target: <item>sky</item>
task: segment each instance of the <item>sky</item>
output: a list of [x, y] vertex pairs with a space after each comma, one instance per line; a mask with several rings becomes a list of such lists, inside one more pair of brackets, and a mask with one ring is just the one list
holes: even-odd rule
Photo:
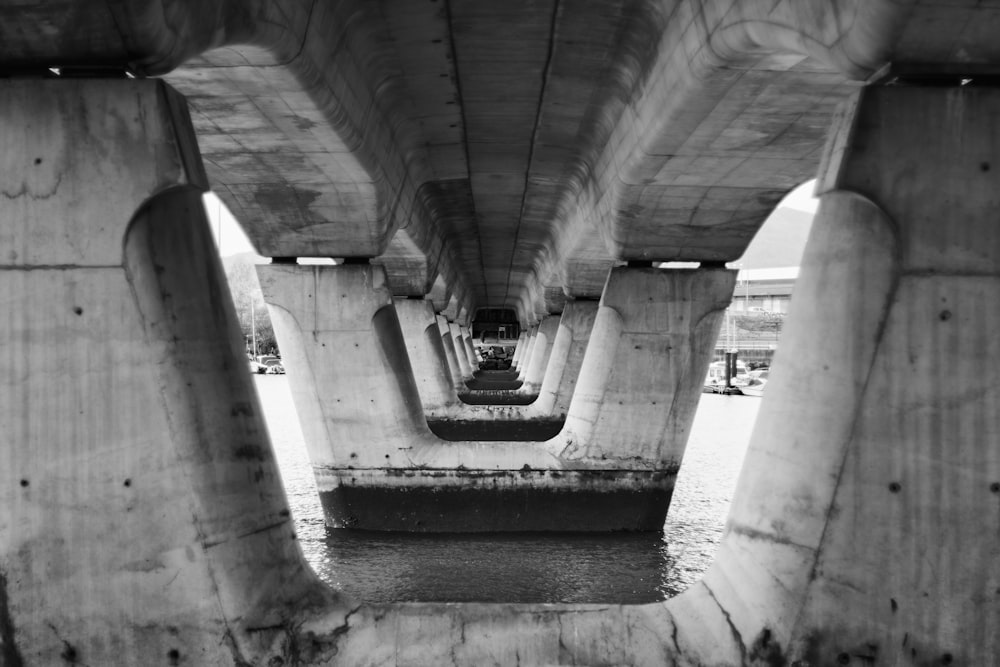
[[[215, 239], [220, 249], [220, 256], [224, 257], [249, 252], [255, 252], [247, 237], [229, 211], [214, 193], [209, 192], [203, 197]], [[783, 199], [779, 206], [814, 214], [819, 202], [812, 195], [816, 180], [811, 180], [796, 188]], [[757, 236], [763, 242], [764, 234]]]
[[206, 210], [220, 256], [225, 257], [238, 254], [255, 251], [244, 232], [228, 209], [214, 193], [208, 192], [203, 197]]

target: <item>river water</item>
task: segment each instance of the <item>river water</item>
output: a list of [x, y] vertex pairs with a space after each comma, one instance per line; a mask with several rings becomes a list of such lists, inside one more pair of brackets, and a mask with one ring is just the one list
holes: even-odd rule
[[422, 535], [327, 530], [289, 388], [286, 375], [254, 375], [304, 555], [319, 577], [357, 600], [368, 602], [411, 601], [597, 603], [645, 603], [675, 596], [700, 578], [710, 564], [721, 537], [731, 498], [760, 402], [760, 398], [703, 394], [678, 479], [663, 534], [472, 534]]

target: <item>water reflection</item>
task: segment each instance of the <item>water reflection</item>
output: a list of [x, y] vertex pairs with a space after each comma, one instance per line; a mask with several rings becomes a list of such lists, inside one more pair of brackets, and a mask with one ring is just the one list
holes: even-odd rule
[[436, 535], [355, 531], [327, 531], [285, 375], [255, 376], [304, 555], [320, 577], [360, 601], [377, 602], [394, 601], [634, 603], [657, 601], [676, 595], [698, 580], [711, 562], [722, 535], [725, 520], [760, 399], [703, 394], [663, 534], [464, 534]]
[[522, 602], [611, 602], [642, 603], [664, 599], [663, 565], [668, 556], [660, 534], [633, 534], [611, 535], [514, 533], [500, 534], [421, 534], [332, 531], [324, 543], [331, 557], [329, 571], [319, 573], [356, 599], [389, 601]]

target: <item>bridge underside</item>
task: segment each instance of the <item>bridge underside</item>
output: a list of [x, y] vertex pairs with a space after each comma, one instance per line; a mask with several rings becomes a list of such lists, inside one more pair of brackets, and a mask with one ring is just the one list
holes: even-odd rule
[[[1000, 10], [985, 3], [872, 0], [380, 2], [134, 0], [110, 2], [0, 2], [0, 342], [0, 664], [714, 664], [991, 664], [1000, 652], [1000, 538], [997, 398], [1000, 309], [998, 211]], [[210, 188], [221, 196], [271, 263], [258, 272], [287, 364], [305, 439], [332, 525], [421, 530], [553, 528], [657, 529], [663, 519], [734, 275], [723, 264], [738, 257], [783, 194], [818, 173], [821, 200], [792, 307], [716, 561], [703, 580], [675, 599], [648, 606], [357, 604], [317, 580], [302, 558], [200, 198]], [[521, 337], [509, 370], [485, 377], [469, 329], [480, 309], [514, 311]], [[299, 266], [296, 257], [341, 257], [337, 266]], [[542, 424], [547, 438], [500, 437]], [[506, 508], [516, 503], [540, 521], [528, 526]], [[698, 262], [695, 269], [657, 268], [670, 259]]]

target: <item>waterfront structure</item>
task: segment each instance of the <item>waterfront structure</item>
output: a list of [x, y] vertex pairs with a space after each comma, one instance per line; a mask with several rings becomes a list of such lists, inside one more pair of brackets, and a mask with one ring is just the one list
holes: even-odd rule
[[[206, 2], [52, 3], [0, 3], [0, 288], [5, 308], [0, 404], [0, 657], [5, 665], [94, 664], [990, 664], [997, 654], [1000, 457], [995, 451], [997, 373], [981, 360], [995, 357], [997, 306], [996, 181], [1000, 10], [985, 3], [825, 0], [636, 2]], [[819, 166], [822, 203], [796, 287], [796, 296], [718, 557], [703, 581], [667, 603], [642, 606], [358, 605], [318, 583], [302, 562], [201, 207], [200, 192], [216, 189], [272, 264], [265, 273], [304, 428], [315, 432], [310, 456], [333, 479], [346, 480], [351, 453], [366, 466], [365, 494], [387, 488], [392, 471], [436, 467], [447, 482], [466, 470], [573, 471], [567, 491], [584, 492], [586, 473], [618, 460], [610, 481], [668, 473], [683, 449], [683, 433], [717, 332], [718, 298], [733, 277], [720, 265], [738, 257], [771, 206]], [[528, 376], [542, 323], [574, 301], [601, 298], [561, 434], [541, 447], [528, 443], [442, 443], [428, 436], [420, 390], [394, 305], [397, 296], [431, 301], [454, 389], [471, 374], [466, 328], [479, 307], [513, 309], [526, 340], [517, 368]], [[332, 340], [349, 363], [343, 382], [332, 379], [323, 355]], [[351, 435], [350, 418], [370, 442], [330, 443], [325, 428]], [[300, 267], [304, 255], [345, 258], [338, 267]], [[701, 269], [662, 271], [652, 262], [700, 261]], [[452, 401], [441, 377], [438, 400]]]

